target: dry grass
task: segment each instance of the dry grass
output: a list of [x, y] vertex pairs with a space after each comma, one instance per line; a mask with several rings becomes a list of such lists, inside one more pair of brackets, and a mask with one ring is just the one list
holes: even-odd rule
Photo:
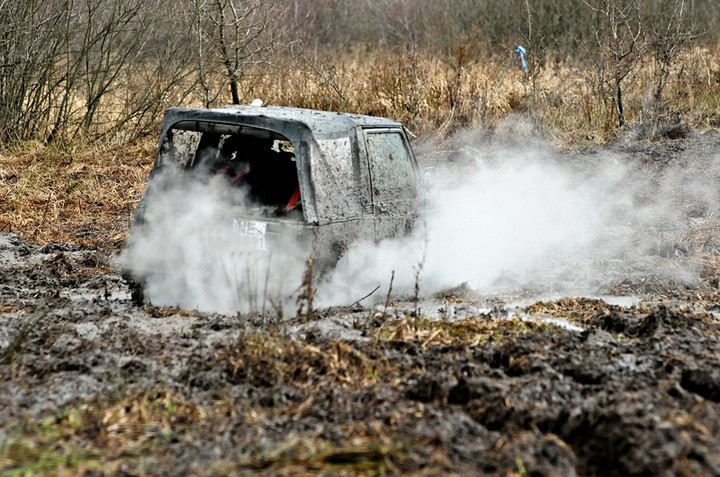
[[525, 311], [529, 314], [546, 315], [571, 320], [577, 323], [587, 322], [588, 319], [601, 313], [606, 312], [611, 309], [616, 309], [620, 308], [609, 305], [604, 301], [599, 299], [585, 298], [574, 298], [570, 297], [556, 300], [537, 302], [527, 307]]
[[488, 316], [480, 316], [452, 322], [421, 317], [396, 319], [389, 320], [385, 322], [371, 333], [372, 337], [380, 342], [400, 342], [411, 343], [423, 349], [436, 346], [473, 347], [483, 343], [511, 340], [519, 336], [538, 331], [549, 327], [542, 324], [518, 320], [494, 319]]
[[349, 344], [336, 342], [322, 348], [297, 340], [290, 340], [274, 335], [255, 335], [249, 334], [242, 337], [234, 348], [217, 357], [226, 363], [226, 372], [231, 382], [247, 382], [255, 386], [265, 387], [287, 384], [291, 382], [300, 382], [303, 387], [315, 388], [320, 381], [331, 381], [335, 386], [345, 387], [362, 388], [376, 383], [378, 374], [388, 377], [393, 371], [386, 362], [374, 360]]
[[[590, 64], [571, 60], [561, 63], [550, 62], [536, 67], [530, 77], [524, 77], [511, 53], [504, 57], [481, 57], [461, 49], [455, 57], [445, 58], [401, 49], [390, 51], [357, 49], [348, 53], [318, 59], [313, 65], [283, 73], [249, 77], [243, 87], [249, 100], [257, 96], [272, 104], [298, 105], [318, 109], [343, 110], [398, 118], [420, 136], [443, 136], [461, 127], [470, 126], [491, 129], [510, 113], [526, 114], [560, 143], [583, 141], [602, 142], [617, 134], [615, 112], [608, 96], [604, 96], [597, 81], [598, 70]], [[720, 74], [720, 51], [696, 48], [676, 59], [664, 93], [661, 110], [669, 122], [679, 121], [694, 128], [719, 127], [720, 119], [718, 115]], [[647, 103], [656, 75], [653, 61], [643, 61], [636, 72], [626, 80], [624, 93], [626, 118], [630, 124], [647, 120]]]
[[146, 391], [139, 393], [131, 393], [118, 400], [103, 399], [91, 401], [69, 409], [65, 413], [47, 418], [42, 421], [26, 421], [21, 428], [9, 429], [15, 437], [5, 441], [0, 451], [0, 461], [4, 469], [12, 469], [16, 475], [33, 475], [51, 472], [56, 475], [83, 475], [101, 470], [110, 473], [117, 473], [128, 461], [135, 462], [147, 451], [169, 441], [173, 434], [203, 421], [206, 417], [203, 410], [169, 391]]
[[155, 144], [148, 142], [122, 147], [81, 146], [65, 149], [49, 148], [33, 143], [0, 153], [0, 201], [2, 208], [0, 219], [0, 231], [17, 233], [32, 242], [76, 242], [104, 247], [116, 247], [124, 240], [137, 203], [142, 194], [151, 167]]
[[[569, 60], [563, 63], [548, 63], [538, 67], [530, 78], [524, 78], [513, 55], [485, 59], [468, 50], [459, 50], [454, 57], [446, 58], [401, 49], [386, 51], [359, 48], [351, 51], [317, 58], [296, 68], [286, 68], [282, 74], [264, 71], [246, 76], [241, 86], [246, 101], [260, 96], [267, 103], [363, 113], [398, 118], [418, 136], [441, 139], [464, 126], [492, 130], [511, 113], [525, 115], [541, 131], [561, 145], [585, 142], [600, 143], [616, 136], [613, 107], [598, 94], [594, 68]], [[47, 147], [39, 143], [27, 143], [0, 150], [0, 231], [17, 233], [34, 242], [77, 242], [101, 246], [118, 246], [125, 238], [134, 209], [142, 193], [150, 169], [155, 148], [154, 137], [132, 144], [87, 145], [81, 142]], [[720, 125], [720, 50], [695, 49], [678, 58], [667, 85], [661, 110], [665, 123], [703, 129]], [[643, 104], [654, 79], [654, 65], [647, 61], [627, 82], [625, 93], [627, 119], [631, 125], [643, 122]]]

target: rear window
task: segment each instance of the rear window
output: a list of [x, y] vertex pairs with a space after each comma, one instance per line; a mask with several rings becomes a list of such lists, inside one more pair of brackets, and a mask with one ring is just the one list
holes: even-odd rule
[[256, 128], [243, 127], [233, 131], [227, 127], [220, 131], [209, 122], [205, 128], [198, 122], [194, 122], [191, 130], [182, 123], [170, 129], [162, 140], [158, 165], [171, 163], [201, 179], [221, 177], [229, 185], [242, 190], [244, 195], [257, 205], [294, 209], [300, 208], [298, 175], [295, 153], [292, 143], [285, 137], [274, 132]]

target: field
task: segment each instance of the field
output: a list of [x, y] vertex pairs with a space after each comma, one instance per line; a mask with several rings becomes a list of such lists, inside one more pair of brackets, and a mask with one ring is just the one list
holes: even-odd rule
[[[578, 266], [562, 260], [540, 271], [545, 283], [516, 281], [483, 293], [464, 285], [420, 296], [420, 302], [385, 291], [379, 300], [311, 310], [311, 314], [274, 313], [227, 316], [173, 308], [134, 305], [114, 262], [128, 227], [132, 195], [141, 190], [148, 163], [138, 157], [153, 154], [150, 147], [134, 151], [135, 163], [108, 155], [101, 164], [83, 165], [83, 156], [60, 152], [47, 167], [17, 171], [16, 194], [23, 180], [60, 180], [46, 177], [63, 169], [82, 186], [76, 194], [52, 188], [36, 191], [36, 216], [9, 223], [25, 236], [5, 232], [0, 239], [1, 310], [0, 463], [6, 475], [244, 475], [502, 474], [515, 475], [717, 475], [720, 470], [720, 320], [717, 315], [720, 244], [713, 210], [689, 214], [670, 238], [670, 252], [637, 253], [611, 259], [588, 258], [602, 271], [587, 295], [559, 295], [551, 283], [578, 278], [565, 268]], [[610, 150], [656, 183], [677, 165], [713, 178], [720, 139], [714, 133], [696, 134], [684, 139], [651, 143], [639, 141], [556, 154], [580, 167]], [[689, 211], [688, 189], [669, 191]], [[445, 172], [473, 167], [453, 159]], [[692, 271], [693, 279], [665, 273], [669, 269]]]
[[[118, 261], [152, 164], [161, 107], [178, 103], [200, 106], [211, 89], [217, 105], [232, 99], [222, 68], [200, 86], [188, 84], [190, 63], [177, 64], [179, 73], [152, 71], [141, 55], [128, 76], [125, 62], [116, 66], [120, 82], [102, 90], [89, 109], [81, 79], [61, 108], [38, 106], [41, 117], [28, 119], [28, 128], [10, 129], [9, 112], [0, 108], [0, 297], [0, 475], [18, 475], [720, 475], [720, 115], [720, 50], [711, 43], [694, 45], [680, 31], [669, 31], [664, 40], [683, 44], [663, 60], [659, 39], [619, 61], [598, 41], [600, 62], [582, 61], [578, 55], [530, 51], [528, 75], [522, 72], [509, 40], [493, 55], [472, 34], [456, 38], [442, 55], [430, 48], [355, 43], [251, 65], [237, 81], [242, 100], [380, 115], [400, 119], [412, 133], [421, 166], [434, 168], [441, 228], [426, 232], [427, 255], [409, 265], [409, 281], [384, 268], [379, 275], [350, 274], [343, 280], [300, 284], [286, 306], [264, 305], [262, 312], [228, 315], [133, 303]], [[369, 257], [388, 257], [404, 245], [369, 249]], [[335, 300], [302, 301], [313, 288]], [[139, 107], [133, 94], [151, 93]]]

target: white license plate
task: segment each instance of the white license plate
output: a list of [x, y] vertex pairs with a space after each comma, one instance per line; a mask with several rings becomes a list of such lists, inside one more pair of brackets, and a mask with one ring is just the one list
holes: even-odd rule
[[242, 236], [255, 240], [256, 250], [266, 251], [268, 250], [266, 236], [267, 223], [265, 222], [239, 219], [233, 219], [233, 223], [232, 225], [233, 231]]

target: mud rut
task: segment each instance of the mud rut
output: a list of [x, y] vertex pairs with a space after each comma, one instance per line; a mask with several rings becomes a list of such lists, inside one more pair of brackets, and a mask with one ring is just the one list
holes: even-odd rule
[[495, 297], [482, 304], [461, 287], [432, 300], [443, 304], [415, 317], [415, 303], [395, 301], [385, 306], [317, 310], [309, 319], [252, 315], [232, 317], [165, 308], [133, 306], [127, 287], [104, 254], [73, 244], [32, 245], [15, 235], [0, 237], [0, 468], [5, 472], [129, 475], [337, 474], [687, 475], [720, 475], [720, 299], [713, 276], [694, 287], [642, 279], [617, 280], [608, 292], [633, 293], [637, 299], [623, 306], [598, 298], [532, 299], [515, 306], [517, 297]]

